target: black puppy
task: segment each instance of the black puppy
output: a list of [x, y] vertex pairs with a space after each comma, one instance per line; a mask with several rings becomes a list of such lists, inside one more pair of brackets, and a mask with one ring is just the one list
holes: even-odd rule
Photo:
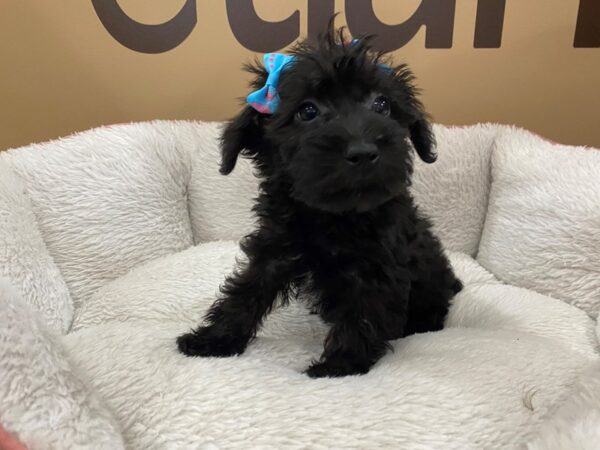
[[[221, 173], [228, 174], [233, 170], [239, 153], [252, 158], [261, 179], [259, 195], [254, 208], [259, 227], [240, 244], [249, 261], [227, 278], [221, 289], [222, 295], [208, 311], [205, 325], [178, 338], [179, 351], [190, 356], [228, 356], [242, 353], [279, 296], [285, 303], [301, 289], [308, 289], [314, 296], [314, 308], [331, 327], [322, 356], [305, 371], [310, 377], [339, 376], [366, 373], [389, 346], [388, 341], [415, 333], [442, 329], [450, 300], [462, 287], [454, 275], [437, 238], [432, 235], [429, 221], [419, 214], [409, 191], [413, 148], [424, 162], [435, 162], [434, 139], [426, 115], [413, 87], [413, 76], [405, 64], [389, 69], [382, 54], [372, 51], [368, 38], [344, 44], [343, 33], [331, 29], [314, 44], [301, 43], [290, 53], [295, 57], [281, 72], [277, 89], [279, 105], [270, 115], [248, 106], [228, 124], [223, 133]], [[264, 87], [269, 73], [256, 64], [248, 69], [257, 77], [251, 85], [257, 89]]]

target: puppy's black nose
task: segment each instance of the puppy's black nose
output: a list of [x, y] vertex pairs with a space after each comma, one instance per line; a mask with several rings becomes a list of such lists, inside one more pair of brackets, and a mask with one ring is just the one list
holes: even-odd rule
[[366, 164], [366, 163], [373, 164], [379, 159], [379, 152], [377, 147], [374, 143], [358, 142], [354, 142], [349, 144], [344, 156], [347, 163], [351, 165]]

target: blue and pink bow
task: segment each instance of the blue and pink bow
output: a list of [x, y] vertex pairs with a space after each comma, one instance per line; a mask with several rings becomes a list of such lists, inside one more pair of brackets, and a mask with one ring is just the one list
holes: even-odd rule
[[268, 53], [263, 56], [264, 65], [268, 75], [265, 86], [247, 96], [247, 101], [250, 106], [259, 112], [265, 114], [271, 114], [275, 112], [279, 104], [279, 96], [277, 91], [277, 87], [280, 75], [285, 66], [295, 60], [295, 56], [280, 54], [282, 53]]

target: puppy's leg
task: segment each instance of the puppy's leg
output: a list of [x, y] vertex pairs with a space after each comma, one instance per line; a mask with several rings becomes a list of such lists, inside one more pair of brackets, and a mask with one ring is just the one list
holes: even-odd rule
[[323, 293], [319, 303], [320, 313], [325, 322], [331, 323], [332, 327], [324, 343], [324, 350], [321, 358], [307, 369], [306, 373], [312, 377], [334, 377], [367, 373], [372, 365], [379, 360], [389, 346], [387, 342], [391, 335], [402, 334], [406, 320], [406, 315], [408, 288], [408, 279], [405, 280], [400, 276], [389, 290], [383, 290], [379, 282], [373, 278], [366, 279], [359, 277], [344, 277], [337, 282], [331, 283], [325, 288], [328, 293]]
[[412, 283], [409, 296], [408, 319], [404, 335], [442, 330], [452, 297], [462, 289], [462, 283], [456, 277], [446, 257], [438, 240], [426, 229], [411, 246], [411, 262], [410, 266]]
[[255, 335], [265, 315], [270, 311], [279, 292], [289, 284], [291, 277], [291, 263], [280, 255], [277, 259], [266, 252], [262, 252], [258, 257], [255, 253], [249, 254], [250, 262], [243, 270], [228, 277], [221, 289], [223, 296], [212, 305], [205, 317], [205, 325], [201, 326], [177, 339], [178, 349], [187, 356], [214, 356], [223, 357], [243, 353], [248, 343]]
[[320, 360], [312, 364], [306, 371], [307, 375], [314, 378], [321, 377], [338, 377], [350, 375], [367, 373], [372, 365], [383, 355], [388, 346], [381, 333], [370, 324], [364, 320], [345, 319], [338, 322], [333, 325], [325, 341], [325, 348]]

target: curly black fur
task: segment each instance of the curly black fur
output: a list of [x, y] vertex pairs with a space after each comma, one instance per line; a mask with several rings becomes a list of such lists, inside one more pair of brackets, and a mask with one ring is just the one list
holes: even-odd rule
[[[409, 192], [413, 148], [425, 162], [435, 162], [434, 141], [428, 118], [417, 98], [410, 70], [404, 65], [396, 66], [390, 74], [378, 65], [387, 62], [382, 54], [372, 51], [367, 37], [352, 45], [343, 44], [343, 32], [331, 29], [314, 44], [302, 43], [291, 51], [298, 59], [283, 72], [279, 85], [280, 107], [273, 115], [263, 115], [248, 106], [226, 126], [222, 138], [222, 174], [231, 173], [240, 154], [252, 158], [262, 182], [254, 210], [258, 218], [258, 228], [241, 242], [248, 262], [227, 278], [221, 289], [222, 295], [209, 310], [204, 325], [178, 338], [179, 351], [189, 356], [228, 356], [242, 353], [279, 296], [284, 302], [299, 289], [310, 289], [315, 298], [313, 307], [331, 327], [322, 356], [305, 371], [310, 377], [339, 376], [365, 373], [385, 353], [389, 341], [416, 333], [442, 329], [450, 300], [461, 288], [427, 219], [420, 215]], [[321, 115], [310, 121], [302, 121], [297, 112], [308, 100], [319, 109]], [[267, 75], [263, 68], [253, 64], [249, 69], [255, 76], [254, 88], [263, 86]], [[389, 102], [389, 110], [373, 110], [373, 99], [383, 97]]]

